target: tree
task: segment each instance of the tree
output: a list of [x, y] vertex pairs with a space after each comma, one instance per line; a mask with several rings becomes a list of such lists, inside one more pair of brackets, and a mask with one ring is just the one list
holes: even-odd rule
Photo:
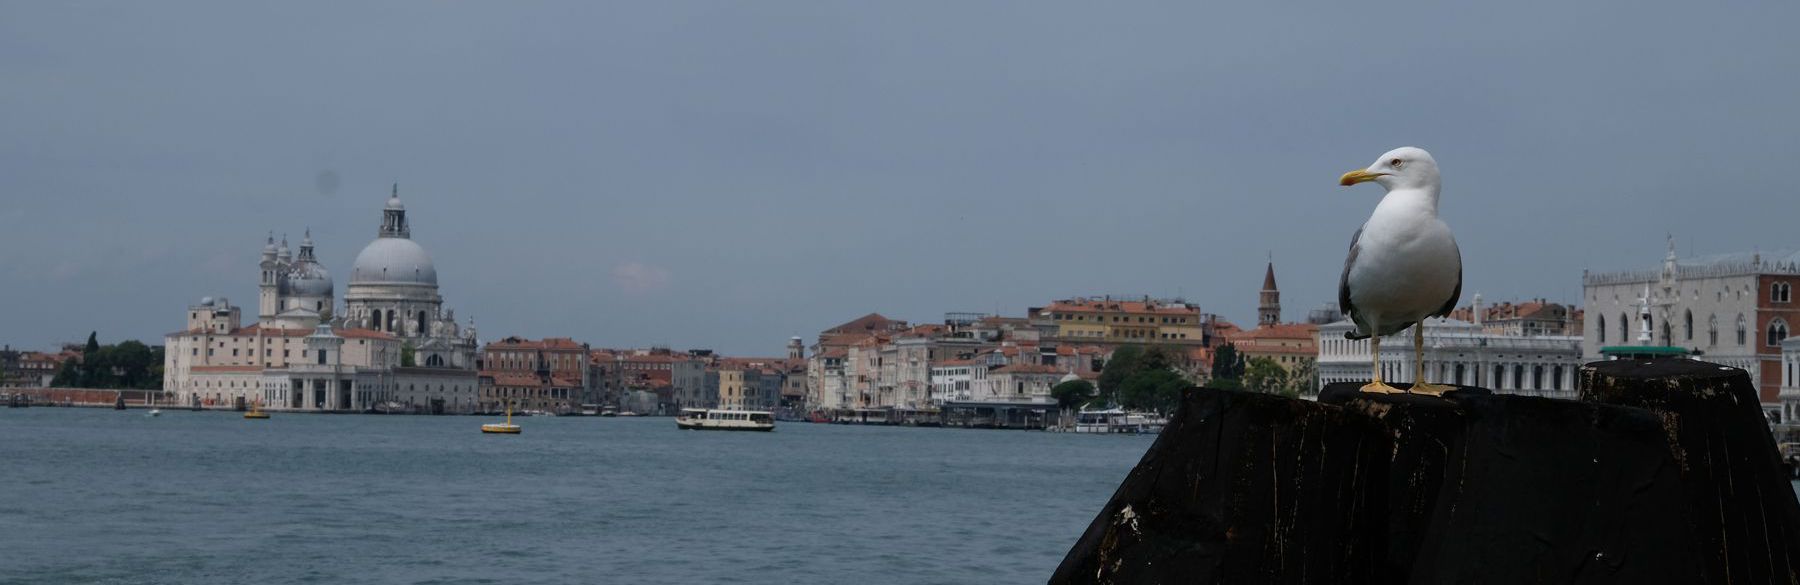
[[401, 348], [401, 367], [416, 367], [415, 356], [415, 349], [410, 342], [404, 342]]
[[1121, 405], [1130, 410], [1149, 410], [1164, 414], [1171, 412], [1180, 401], [1182, 391], [1189, 387], [1189, 383], [1176, 372], [1166, 369], [1140, 371], [1125, 381], [1119, 393]]
[[51, 383], [52, 387], [80, 387], [82, 374], [79, 365], [75, 359], [68, 359], [63, 361], [57, 373], [54, 377]]
[[1242, 382], [1245, 389], [1255, 392], [1273, 394], [1290, 395], [1289, 373], [1275, 360], [1265, 357], [1258, 357], [1249, 360]]
[[1105, 362], [1099, 378], [1099, 390], [1109, 401], [1118, 402], [1121, 388], [1127, 379], [1140, 369], [1139, 358], [1143, 352], [1143, 347], [1135, 345], [1125, 345], [1117, 348]]
[[117, 382], [113, 371], [112, 346], [101, 346], [97, 340], [97, 332], [91, 332], [84, 348], [80, 366], [81, 378], [77, 383], [78, 387], [91, 388], [112, 388], [116, 386]]
[[1060, 383], [1051, 389], [1051, 394], [1057, 401], [1060, 408], [1065, 410], [1076, 409], [1087, 403], [1095, 398], [1095, 388], [1093, 384], [1085, 380], [1078, 379]]
[[1236, 349], [1234, 344], [1226, 343], [1218, 348], [1213, 357], [1212, 370], [1212, 376], [1214, 380], [1240, 380], [1245, 373], [1246, 365], [1244, 358]]
[[123, 388], [142, 388], [150, 377], [152, 368], [155, 364], [155, 356], [149, 347], [137, 340], [127, 340], [116, 345], [107, 347], [102, 350], [107, 362], [120, 370], [120, 375], [115, 386]]
[[1293, 396], [1317, 394], [1319, 388], [1318, 381], [1318, 372], [1316, 364], [1310, 360], [1303, 360], [1300, 364], [1291, 369], [1288, 375], [1289, 395]]

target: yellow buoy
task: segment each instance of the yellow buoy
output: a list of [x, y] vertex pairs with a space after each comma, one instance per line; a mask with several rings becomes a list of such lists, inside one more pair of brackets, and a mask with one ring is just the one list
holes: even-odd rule
[[270, 415], [260, 410], [260, 401], [258, 401], [253, 403], [251, 409], [242, 416], [246, 419], [269, 419]]
[[511, 423], [511, 404], [509, 400], [507, 404], [507, 418], [505, 423], [491, 423], [482, 425], [480, 430], [484, 433], [499, 434], [520, 434], [521, 430], [518, 425]]

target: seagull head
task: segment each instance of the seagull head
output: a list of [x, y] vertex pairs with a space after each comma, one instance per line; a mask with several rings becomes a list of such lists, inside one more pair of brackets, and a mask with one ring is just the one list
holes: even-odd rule
[[1435, 188], [1439, 181], [1438, 167], [1430, 154], [1423, 149], [1408, 146], [1395, 149], [1383, 154], [1368, 168], [1345, 173], [1340, 179], [1340, 185], [1349, 186], [1364, 182], [1377, 182], [1387, 190]]

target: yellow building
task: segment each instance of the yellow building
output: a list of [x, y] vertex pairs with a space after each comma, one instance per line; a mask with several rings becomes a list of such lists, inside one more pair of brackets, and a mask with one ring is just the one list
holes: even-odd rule
[[1045, 307], [1035, 307], [1028, 310], [1028, 318], [1038, 329], [1054, 331], [1056, 337], [1073, 340], [1089, 340], [1099, 342], [1151, 343], [1156, 342], [1201, 343], [1205, 340], [1200, 308], [1188, 303], [1147, 299], [1133, 301], [1079, 298], [1058, 300]]
[[746, 400], [744, 381], [744, 371], [735, 369], [720, 369], [718, 373], [719, 382], [718, 397], [720, 406], [726, 408], [744, 408]]

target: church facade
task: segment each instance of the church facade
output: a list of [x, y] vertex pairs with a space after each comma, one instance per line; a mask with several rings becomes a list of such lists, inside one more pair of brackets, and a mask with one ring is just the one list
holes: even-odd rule
[[480, 409], [475, 355], [477, 344], [475, 327], [456, 324], [454, 312], [443, 307], [434, 265], [424, 248], [410, 238], [410, 227], [396, 189], [386, 203], [378, 236], [356, 257], [343, 306], [337, 305], [331, 273], [317, 261], [309, 233], [295, 256], [284, 238], [278, 245], [271, 234], [261, 254], [257, 320], [245, 327], [241, 309], [223, 297], [208, 297], [188, 308], [185, 329], [165, 336], [165, 387], [181, 404], [200, 407], [244, 408], [255, 403], [272, 410], [421, 412], [470, 412]]

